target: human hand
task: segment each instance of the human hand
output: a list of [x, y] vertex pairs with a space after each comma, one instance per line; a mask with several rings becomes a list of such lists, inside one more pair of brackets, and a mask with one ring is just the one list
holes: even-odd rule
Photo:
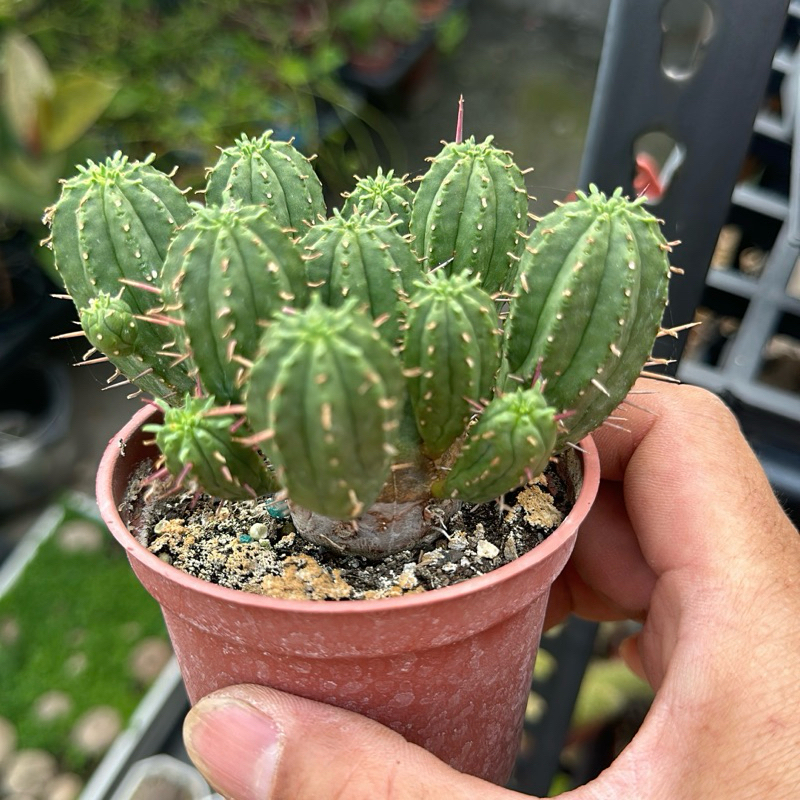
[[[643, 409], [625, 406], [627, 432], [605, 427], [593, 435], [600, 451], [603, 481], [595, 506], [583, 526], [572, 558], [552, 589], [548, 617], [551, 624], [572, 611], [592, 619], [638, 619], [644, 623], [640, 634], [627, 642], [622, 652], [631, 667], [651, 682], [657, 694], [642, 728], [614, 764], [592, 783], [560, 796], [567, 800], [659, 800], [793, 798], [800, 796], [800, 686], [795, 668], [800, 657], [800, 538], [776, 501], [758, 462], [742, 438], [734, 418], [717, 399], [702, 390], [640, 381], [636, 390], [653, 392], [629, 398]], [[396, 800], [448, 797], [452, 800], [499, 800], [522, 796], [457, 772], [387, 728], [350, 712], [253, 685], [223, 689], [200, 701], [186, 718], [185, 735], [189, 754], [210, 782], [230, 800], [322, 800], [329, 798]]]

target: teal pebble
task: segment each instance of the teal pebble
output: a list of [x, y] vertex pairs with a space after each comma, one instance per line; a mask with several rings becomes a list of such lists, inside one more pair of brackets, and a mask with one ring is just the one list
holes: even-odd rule
[[287, 501], [267, 501], [264, 505], [270, 516], [276, 519], [287, 519], [290, 515]]

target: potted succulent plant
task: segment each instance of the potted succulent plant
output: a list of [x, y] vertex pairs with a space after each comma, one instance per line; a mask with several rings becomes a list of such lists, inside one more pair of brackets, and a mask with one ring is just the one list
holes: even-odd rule
[[[460, 121], [455, 139], [434, 158], [415, 191], [393, 172], [359, 180], [342, 209], [326, 215], [321, 187], [308, 159], [269, 133], [225, 148], [208, 175], [203, 204], [191, 204], [165, 174], [120, 155], [79, 169], [47, 216], [56, 264], [78, 309], [83, 335], [111, 362], [122, 382], [155, 397], [110, 444], [97, 477], [100, 512], [127, 551], [135, 572], [161, 605], [191, 699], [236, 682], [262, 683], [369, 714], [465, 771], [502, 783], [513, 765], [548, 589], [570, 554], [578, 524], [588, 510], [599, 480], [596, 452], [587, 434], [614, 412], [648, 359], [666, 301], [670, 246], [641, 202], [591, 191], [558, 208], [527, 233], [528, 202], [523, 173], [491, 140], [462, 139]], [[527, 553], [510, 537], [491, 543], [483, 529], [515, 516], [528, 490], [552, 509], [551, 489], [562, 481], [570, 512], [559, 527]], [[420, 576], [435, 562], [458, 576], [468, 554], [496, 570], [425, 592]], [[403, 566], [388, 586], [354, 595], [345, 575], [396, 560]], [[237, 591], [229, 578], [264, 557], [272, 565]], [[223, 526], [198, 566], [203, 528]], [[275, 558], [291, 547], [300, 547], [275, 575]], [[475, 539], [465, 542], [465, 514], [471, 508]]]

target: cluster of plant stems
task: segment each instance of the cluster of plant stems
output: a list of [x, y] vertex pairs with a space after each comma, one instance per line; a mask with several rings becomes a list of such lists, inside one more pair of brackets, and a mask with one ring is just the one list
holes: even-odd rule
[[660, 325], [667, 297], [670, 245], [643, 201], [591, 189], [531, 224], [525, 174], [492, 139], [463, 138], [461, 111], [456, 134], [413, 183], [391, 171], [358, 180], [341, 207], [328, 212], [313, 164], [290, 143], [266, 134], [237, 140], [208, 172], [202, 203], [193, 202], [147, 160], [133, 163], [120, 154], [78, 169], [47, 216], [57, 268], [79, 312], [81, 332], [116, 370], [115, 375], [156, 399], [164, 419], [150, 426], [162, 455], [160, 476], [173, 475], [174, 488], [193, 487], [221, 499], [286, 498], [298, 533], [343, 550], [376, 556], [403, 549], [430, 537], [459, 504], [491, 502], [534, 479], [560, 451], [577, 443], [614, 413], [647, 363]]

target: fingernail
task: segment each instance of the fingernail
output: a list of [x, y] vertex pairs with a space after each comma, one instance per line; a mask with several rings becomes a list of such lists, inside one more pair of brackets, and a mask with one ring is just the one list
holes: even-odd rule
[[281, 732], [273, 720], [259, 709], [239, 700], [222, 697], [211, 697], [200, 701], [190, 712], [184, 726], [184, 740], [191, 759], [216, 791], [226, 797], [236, 800], [268, 800], [271, 794], [281, 749]]

